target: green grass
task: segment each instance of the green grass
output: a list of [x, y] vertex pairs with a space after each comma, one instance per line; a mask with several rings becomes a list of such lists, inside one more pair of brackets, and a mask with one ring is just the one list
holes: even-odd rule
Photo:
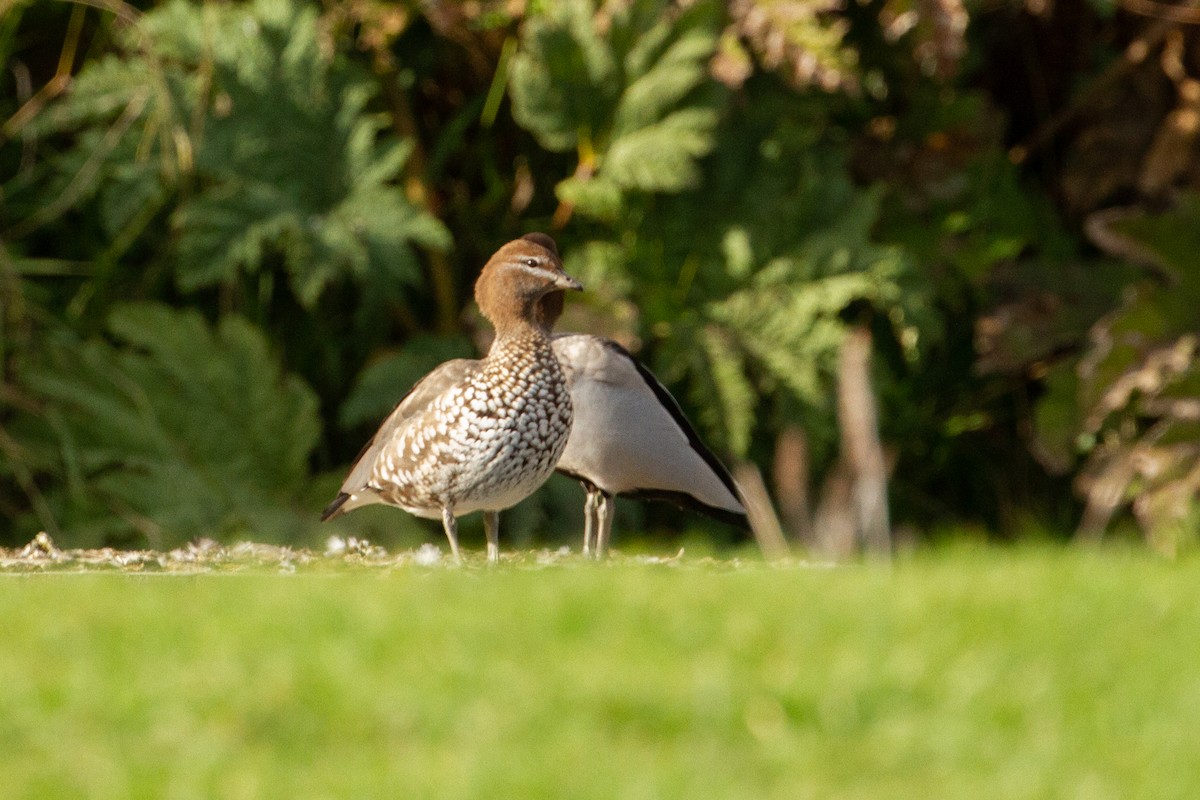
[[971, 551], [920, 557], [894, 568], [849, 568], [559, 565], [544, 569], [423, 569], [337, 574], [170, 576], [42, 575], [0, 578], [0, 794], [5, 798], [560, 798], [1200, 798], [1200, 560], [1166, 563], [1143, 554], [1047, 551]]

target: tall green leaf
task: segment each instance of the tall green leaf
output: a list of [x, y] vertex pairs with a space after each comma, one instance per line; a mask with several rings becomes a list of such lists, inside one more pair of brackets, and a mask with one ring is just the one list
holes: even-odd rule
[[173, 266], [178, 287], [186, 291], [238, 281], [240, 275], [272, 269], [278, 258], [301, 305], [311, 308], [329, 282], [345, 276], [364, 284], [369, 273], [386, 276], [385, 286], [414, 286], [422, 280], [414, 247], [446, 249], [450, 236], [441, 223], [408, 200], [396, 182], [413, 146], [387, 133], [385, 120], [367, 110], [377, 88], [370, 76], [340, 55], [322, 49], [316, 8], [294, 0], [261, 0], [239, 5], [196, 4], [173, 0], [148, 13], [121, 37], [124, 52], [86, 65], [66, 98], [39, 120], [36, 132], [78, 131], [79, 143], [61, 156], [45, 192], [51, 209], [85, 203], [99, 191], [102, 217], [111, 236], [176, 199], [171, 221], [175, 236]]
[[[695, 185], [699, 179], [698, 160], [712, 150], [718, 115], [714, 82], [708, 76], [707, 63], [716, 48], [720, 12], [718, 3], [703, 0], [682, 10], [662, 0], [643, 0], [600, 8], [588, 0], [567, 0], [530, 17], [523, 32], [521, 50], [514, 59], [509, 82], [515, 119], [551, 151], [576, 150], [581, 164], [575, 174], [557, 185], [559, 199], [594, 217], [613, 220], [620, 211], [623, 195], [630, 192], [676, 192]], [[603, 27], [593, 19], [603, 15]]]
[[98, 543], [140, 539], [158, 547], [175, 545], [196, 537], [240, 535], [286, 542], [304, 533], [313, 520], [312, 511], [298, 506], [308, 478], [308, 460], [320, 433], [315, 396], [303, 382], [282, 372], [262, 333], [240, 317], [228, 316], [211, 329], [196, 312], [176, 311], [154, 303], [118, 306], [108, 324], [117, 344], [96, 340], [81, 342], [62, 332], [48, 342], [44, 358], [21, 375], [23, 384], [39, 398], [40, 415], [19, 417], [15, 429], [32, 454], [33, 469], [59, 477], [48, 496], [61, 524], [74, 541]]
[[[753, 432], [767, 423], [760, 411], [785, 398], [810, 411], [810, 419], [829, 413], [840, 345], [847, 329], [842, 313], [857, 303], [871, 306], [892, 330], [905, 358], [917, 359], [922, 338], [932, 325], [910, 257], [900, 248], [877, 243], [874, 231], [880, 208], [880, 192], [856, 188], [850, 176], [844, 149], [813, 137], [823, 120], [781, 120], [771, 113], [772, 96], [748, 99], [753, 111], [721, 125], [716, 132], [719, 148], [702, 163], [696, 188], [629, 204], [636, 227], [613, 243], [593, 242], [570, 258], [598, 281], [597, 289], [582, 298], [600, 309], [636, 308], [640, 313], [637, 335], [651, 343], [651, 361], [663, 379], [688, 385], [687, 397], [716, 397], [721, 414], [713, 414], [713, 404], [699, 403], [699, 421], [707, 436], [741, 456], [747, 455]], [[700, 342], [705, 358], [693, 356]]]

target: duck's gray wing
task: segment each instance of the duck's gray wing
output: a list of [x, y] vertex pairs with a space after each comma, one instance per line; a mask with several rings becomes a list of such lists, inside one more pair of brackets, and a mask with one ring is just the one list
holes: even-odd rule
[[394, 433], [409, 421], [430, 406], [437, 397], [449, 388], [463, 380], [479, 367], [480, 361], [472, 359], [455, 359], [441, 364], [417, 383], [400, 401], [360, 452], [341, 487], [339, 494], [322, 513], [321, 520], [325, 521], [360, 506], [378, 502], [378, 497], [371, 491], [361, 491], [366, 487], [380, 450], [392, 438]]
[[727, 522], [745, 526], [747, 520], [738, 489], [727, 469], [703, 442], [671, 394], [652, 373], [615, 341], [584, 334], [559, 334], [551, 342], [570, 385], [574, 416], [570, 438], [557, 466], [558, 471], [585, 482], [607, 494], [668, 500]]

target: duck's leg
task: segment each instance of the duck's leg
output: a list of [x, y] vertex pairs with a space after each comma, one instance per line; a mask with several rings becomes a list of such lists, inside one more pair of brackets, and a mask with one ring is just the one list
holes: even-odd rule
[[445, 533], [449, 542], [454, 559], [460, 563], [462, 561], [458, 545], [457, 528], [457, 522], [452, 510], [448, 507], [443, 507], [442, 514], [442, 519]]
[[587, 558], [591, 556], [593, 543], [595, 539], [595, 525], [596, 509], [599, 491], [594, 487], [584, 484], [586, 494], [585, 503], [585, 522], [584, 539], [582, 551], [583, 556]]
[[484, 511], [484, 523], [487, 542], [487, 558], [489, 563], [498, 563], [499, 559], [498, 532], [499, 533], [499, 511]]
[[611, 531], [614, 500], [613, 495], [598, 489], [597, 517], [598, 521], [595, 555], [597, 561], [607, 556]]

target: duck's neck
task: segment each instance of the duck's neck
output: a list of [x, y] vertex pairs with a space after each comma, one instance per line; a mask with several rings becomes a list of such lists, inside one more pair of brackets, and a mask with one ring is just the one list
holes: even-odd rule
[[549, 347], [550, 338], [548, 329], [538, 321], [520, 318], [514, 318], [505, 320], [498, 320], [495, 324], [496, 334], [488, 354], [490, 357], [505, 349], [512, 347], [523, 349]]

